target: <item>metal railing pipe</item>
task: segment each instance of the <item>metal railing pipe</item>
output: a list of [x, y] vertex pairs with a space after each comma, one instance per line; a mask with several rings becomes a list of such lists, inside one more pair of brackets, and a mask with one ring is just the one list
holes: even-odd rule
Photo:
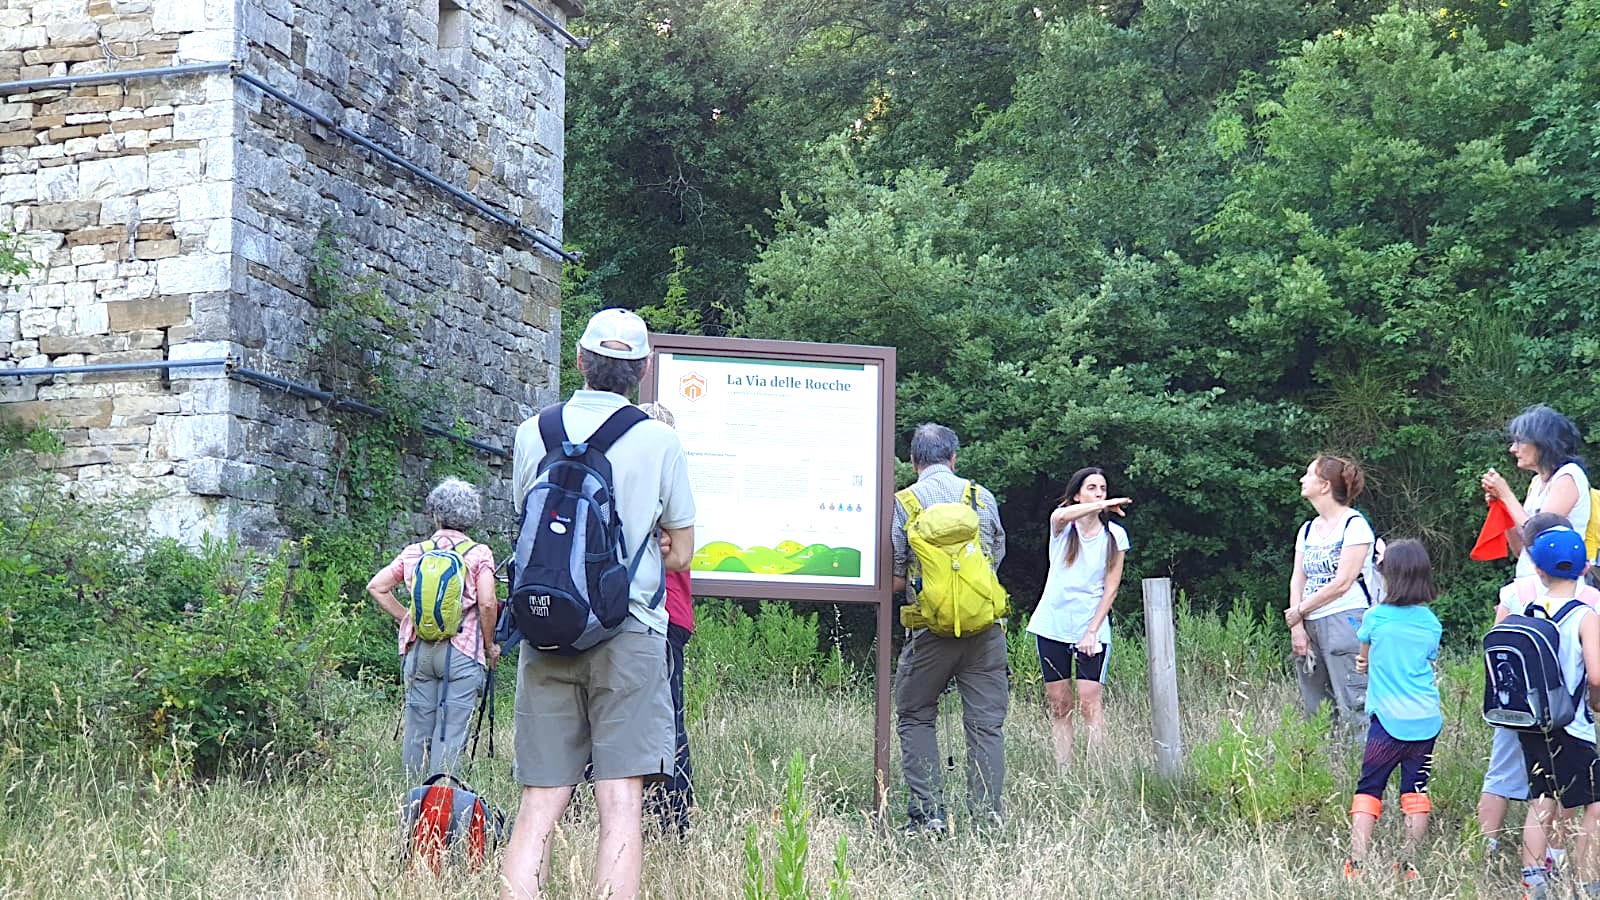
[[376, 154], [386, 161], [443, 192], [482, 215], [511, 229], [524, 238], [564, 261], [579, 262], [582, 255], [566, 251], [558, 242], [525, 226], [519, 218], [497, 210], [479, 198], [449, 183], [389, 149], [337, 123], [308, 105], [273, 87], [254, 75], [241, 71], [235, 73], [234, 77], [271, 96], [332, 130], [340, 136]]
[[148, 68], [53, 76], [0, 83], [0, 95], [100, 84], [123, 82], [138, 79], [229, 72], [235, 64], [230, 61], [219, 61]]
[[572, 35], [555, 20], [527, 0], [514, 0], [518, 5], [531, 13], [554, 32], [566, 40], [572, 46], [581, 51], [587, 50], [591, 43], [590, 39]]
[[145, 361], [141, 362], [85, 364], [75, 365], [0, 369], [0, 377], [47, 377], [57, 375], [180, 369], [226, 365], [230, 362], [226, 357], [205, 359]]

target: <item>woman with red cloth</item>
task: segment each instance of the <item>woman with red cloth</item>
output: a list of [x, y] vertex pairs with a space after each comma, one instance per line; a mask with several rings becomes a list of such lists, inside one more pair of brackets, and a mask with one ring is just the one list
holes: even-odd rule
[[1543, 511], [1565, 516], [1579, 535], [1585, 534], [1591, 515], [1589, 481], [1579, 454], [1583, 439], [1576, 425], [1551, 407], [1541, 404], [1527, 408], [1507, 425], [1511, 441], [1508, 449], [1519, 469], [1534, 473], [1524, 499], [1519, 501], [1506, 479], [1492, 468], [1483, 473], [1479, 483], [1488, 500], [1502, 502], [1513, 524], [1505, 534], [1511, 550], [1517, 554], [1516, 578], [1533, 576], [1534, 569], [1518, 530], [1533, 516]]

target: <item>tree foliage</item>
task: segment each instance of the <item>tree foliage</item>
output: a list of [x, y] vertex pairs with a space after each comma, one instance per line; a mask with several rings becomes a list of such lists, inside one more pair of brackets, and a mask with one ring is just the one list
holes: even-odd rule
[[[1503, 459], [1503, 422], [1526, 404], [1548, 401], [1594, 431], [1600, 304], [1600, 0], [1492, 0], [1459, 4], [1171, 0], [1102, 4], [856, 0], [651, 3], [655, 21], [671, 18], [671, 38], [603, 44], [572, 68], [584, 97], [642, 81], [675, 85], [677, 103], [632, 104], [605, 127], [574, 117], [572, 145], [603, 148], [607, 170], [579, 168], [573, 204], [663, 203], [642, 193], [641, 159], [693, 157], [695, 180], [719, 224], [688, 229], [665, 215], [610, 216], [596, 229], [580, 208], [569, 211], [570, 234], [596, 252], [587, 298], [640, 306], [664, 296], [671, 247], [684, 247], [693, 276], [679, 279], [678, 306], [703, 311], [695, 327], [761, 337], [893, 345], [899, 351], [899, 425], [938, 419], [963, 435], [962, 469], [995, 488], [1014, 539], [1003, 575], [1027, 607], [1044, 575], [1042, 522], [1071, 470], [1092, 463], [1109, 469], [1113, 491], [1133, 494], [1134, 574], [1172, 574], [1207, 602], [1279, 602], [1295, 523], [1307, 513], [1294, 477], [1317, 450], [1347, 451], [1369, 465], [1371, 493], [1360, 501], [1385, 533], [1424, 537], [1448, 582], [1459, 588], [1499, 574], [1465, 565], [1464, 551], [1481, 515], [1475, 473]], [[640, 4], [595, 2], [597, 34], [638, 19]], [[739, 110], [737, 123], [689, 112], [697, 105]], [[617, 140], [618, 129], [655, 141], [646, 153]]]

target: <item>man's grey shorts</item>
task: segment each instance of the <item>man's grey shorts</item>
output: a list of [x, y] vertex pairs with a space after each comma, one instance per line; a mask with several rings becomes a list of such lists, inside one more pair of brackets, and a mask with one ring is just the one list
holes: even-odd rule
[[625, 631], [589, 651], [575, 655], [540, 652], [524, 643], [520, 652], [515, 707], [515, 781], [530, 787], [570, 787], [584, 781], [586, 765], [592, 761], [595, 780], [671, 775], [675, 761], [675, 735], [665, 636], [640, 628]]
[[1518, 734], [1508, 729], [1496, 727], [1493, 731], [1493, 740], [1491, 753], [1481, 792], [1516, 800], [1528, 800], [1530, 795], [1529, 779]]

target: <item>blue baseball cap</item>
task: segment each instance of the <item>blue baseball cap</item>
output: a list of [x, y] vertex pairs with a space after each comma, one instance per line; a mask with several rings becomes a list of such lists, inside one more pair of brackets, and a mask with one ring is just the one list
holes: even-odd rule
[[1530, 558], [1538, 570], [1553, 578], [1575, 580], [1582, 576], [1588, 561], [1587, 549], [1581, 536], [1571, 528], [1555, 527], [1538, 533], [1528, 550]]

